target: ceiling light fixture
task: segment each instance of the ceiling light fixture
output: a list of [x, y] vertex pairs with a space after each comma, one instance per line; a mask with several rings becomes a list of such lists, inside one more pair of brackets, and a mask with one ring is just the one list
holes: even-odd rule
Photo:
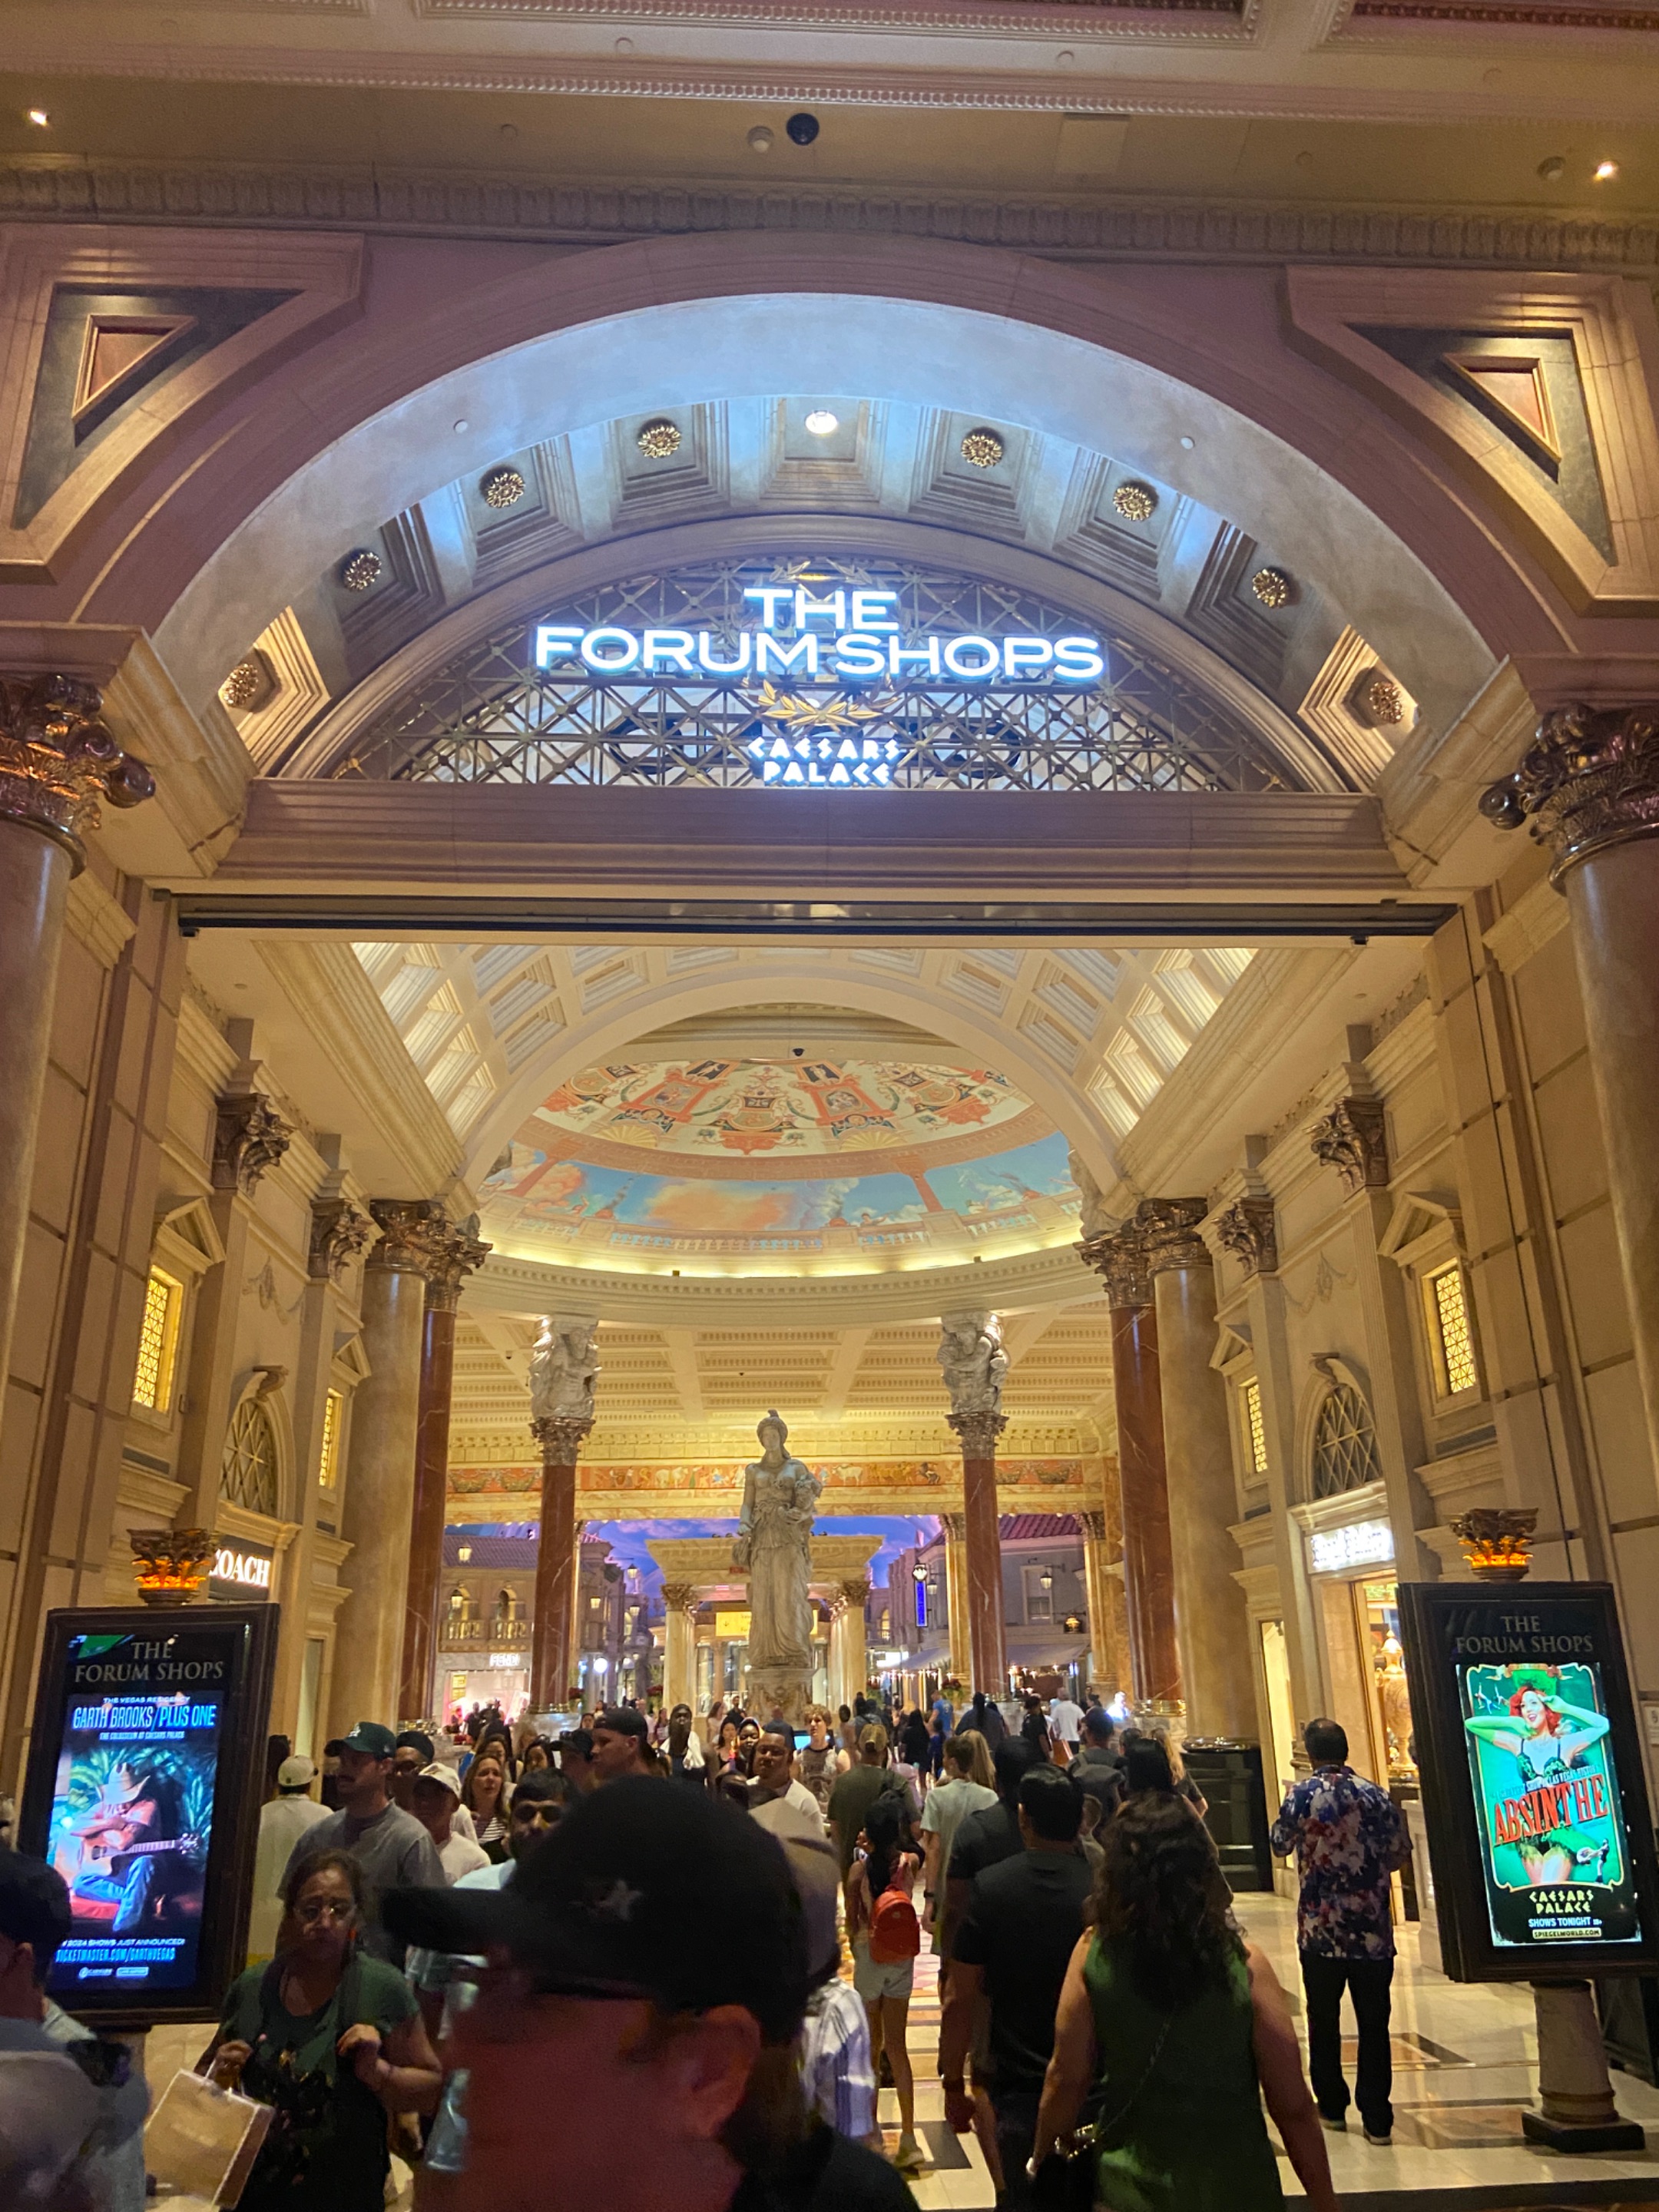
[[27, 111], [27, 120], [32, 126], [45, 129], [50, 126], [51, 118], [49, 112], [42, 107], [33, 107]]
[[1604, 160], [1597, 164], [1593, 173], [1593, 179], [1597, 182], [1613, 181], [1619, 175], [1619, 165], [1611, 160]]
[[834, 412], [824, 409], [817, 409], [807, 412], [804, 419], [805, 430], [816, 436], [823, 437], [831, 434], [839, 426], [839, 418]]

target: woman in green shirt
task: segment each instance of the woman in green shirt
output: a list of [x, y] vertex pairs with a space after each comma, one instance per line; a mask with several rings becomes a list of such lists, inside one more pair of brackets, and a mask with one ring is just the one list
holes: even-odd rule
[[1038, 2114], [1032, 2169], [1069, 2142], [1091, 2088], [1097, 2203], [1116, 2212], [1270, 2212], [1285, 2200], [1263, 2115], [1263, 2095], [1313, 2212], [1337, 2212], [1325, 2147], [1284, 1994], [1264, 1954], [1243, 1941], [1232, 1922], [1230, 1894], [1208, 1833], [1182, 1798], [1167, 1790], [1132, 1796], [1098, 1832], [1103, 1856], [1093, 1899], [1094, 1927], [1076, 1946], [1060, 1995], [1053, 2051]]
[[443, 2076], [412, 1996], [400, 1972], [360, 1952], [357, 1940], [365, 1910], [360, 1869], [349, 1853], [327, 1850], [301, 1863], [285, 1884], [277, 1954], [270, 1965], [247, 1969], [228, 1993], [221, 2026], [201, 2064], [215, 2081], [276, 2108], [276, 2116], [240, 2201], [241, 2212], [380, 2212], [389, 2166], [386, 2121], [392, 2113], [434, 2111]]

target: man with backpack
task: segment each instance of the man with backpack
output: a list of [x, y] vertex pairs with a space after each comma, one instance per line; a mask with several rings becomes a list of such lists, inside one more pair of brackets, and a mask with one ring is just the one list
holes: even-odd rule
[[1027, 2174], [1044, 2076], [1053, 2051], [1056, 2010], [1067, 1966], [1082, 1930], [1093, 1876], [1078, 1847], [1083, 1792], [1068, 1778], [1048, 1764], [1030, 1765], [1018, 1786], [1018, 1820], [1024, 1848], [976, 1874], [954, 1941], [939, 2041], [939, 2065], [948, 2124], [959, 2134], [973, 2126], [975, 2110], [964, 2078], [980, 1996], [988, 1997], [990, 2013], [983, 2067], [975, 2057], [975, 2084], [988, 2083], [1002, 2176], [997, 2206], [1023, 2212], [1034, 2203]]

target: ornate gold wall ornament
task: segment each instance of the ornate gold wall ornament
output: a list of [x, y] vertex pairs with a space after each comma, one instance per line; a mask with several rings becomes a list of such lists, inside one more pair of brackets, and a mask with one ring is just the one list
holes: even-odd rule
[[1449, 1524], [1462, 1546], [1472, 1572], [1477, 1579], [1491, 1582], [1519, 1582], [1530, 1570], [1530, 1548], [1538, 1518], [1537, 1509], [1501, 1508], [1476, 1508], [1452, 1519]]
[[258, 1092], [249, 1092], [220, 1099], [216, 1103], [211, 1179], [215, 1189], [236, 1191], [250, 1198], [265, 1173], [283, 1160], [295, 1131], [273, 1108], [268, 1097]]
[[1385, 1111], [1381, 1101], [1351, 1097], [1342, 1100], [1310, 1131], [1310, 1146], [1316, 1158], [1337, 1169], [1349, 1195], [1364, 1188], [1386, 1188], [1389, 1175]]
[[510, 507], [524, 496], [527, 488], [526, 478], [517, 468], [504, 464], [489, 471], [480, 481], [480, 493], [486, 504], [493, 509], [503, 510]]
[[544, 1466], [574, 1466], [579, 1459], [580, 1448], [593, 1426], [592, 1419], [568, 1417], [543, 1417], [530, 1423], [532, 1432], [541, 1447]]
[[962, 439], [959, 449], [962, 458], [976, 468], [988, 470], [998, 465], [1006, 456], [1005, 441], [993, 429], [981, 426], [968, 432]]
[[1136, 479], [1118, 483], [1112, 494], [1112, 503], [1118, 514], [1129, 521], [1140, 522], [1149, 520], [1158, 507], [1158, 495], [1152, 487]]
[[146, 764], [123, 751], [100, 718], [103, 698], [97, 687], [70, 676], [50, 674], [30, 679], [0, 682], [0, 817], [38, 829], [68, 849], [76, 875], [85, 863], [81, 836], [99, 826], [100, 798], [120, 809], [135, 806], [155, 795], [155, 779]]
[[179, 1607], [191, 1602], [208, 1577], [209, 1565], [218, 1548], [218, 1539], [211, 1531], [195, 1527], [179, 1529], [128, 1529], [128, 1538], [134, 1554], [136, 1580], [142, 1601], [157, 1607]]
[[370, 549], [356, 549], [346, 556], [337, 569], [338, 580], [343, 588], [353, 592], [361, 592], [368, 590], [380, 579], [384, 565], [380, 555]]
[[1278, 1266], [1275, 1210], [1271, 1199], [1244, 1196], [1217, 1217], [1216, 1231], [1218, 1243], [1241, 1261], [1246, 1274], [1274, 1273]]
[[1084, 1263], [1103, 1277], [1109, 1309], [1126, 1311], [1154, 1303], [1151, 1273], [1144, 1239], [1137, 1224], [1130, 1221], [1112, 1231], [1082, 1240], [1076, 1248]]
[[1558, 884], [1569, 867], [1609, 847], [1653, 834], [1659, 827], [1659, 703], [1602, 709], [1577, 702], [1554, 709], [1541, 720], [1534, 743], [1512, 774], [1486, 789], [1479, 803], [1481, 813], [1501, 828], [1516, 829], [1528, 822], [1533, 836], [1553, 853], [1551, 882]]
[[430, 1276], [451, 1225], [441, 1203], [434, 1200], [371, 1200], [368, 1210], [381, 1235], [365, 1263], [368, 1268]]
[[1264, 567], [1255, 573], [1250, 579], [1251, 590], [1259, 602], [1271, 611], [1279, 610], [1290, 604], [1294, 593], [1293, 580], [1285, 571], [1273, 567]]
[[465, 1224], [454, 1225], [434, 1241], [434, 1260], [428, 1275], [427, 1304], [432, 1309], [456, 1311], [465, 1278], [482, 1265], [494, 1246], [477, 1238], [477, 1217], [474, 1214]]
[[311, 1278], [340, 1279], [350, 1261], [362, 1250], [374, 1234], [374, 1224], [368, 1215], [345, 1199], [336, 1199], [313, 1204], [308, 1266]]
[[1353, 705], [1362, 719], [1376, 727], [1398, 726], [1406, 718], [1405, 696], [1401, 686], [1384, 671], [1377, 667], [1361, 678], [1353, 696]]
[[678, 451], [683, 441], [683, 434], [678, 425], [666, 418], [658, 418], [645, 424], [637, 434], [636, 442], [638, 448], [648, 459], [659, 460], [670, 458]]
[[265, 656], [256, 647], [234, 666], [220, 688], [219, 697], [228, 711], [246, 713], [261, 708], [274, 695], [279, 685]]
[[1206, 1200], [1201, 1197], [1143, 1200], [1136, 1210], [1135, 1224], [1146, 1252], [1148, 1269], [1153, 1276], [1167, 1269], [1212, 1267], [1212, 1256], [1198, 1227], [1208, 1211]]

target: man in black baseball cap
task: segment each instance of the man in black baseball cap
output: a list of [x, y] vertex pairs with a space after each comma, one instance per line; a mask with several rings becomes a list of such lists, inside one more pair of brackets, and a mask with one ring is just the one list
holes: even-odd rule
[[402, 1890], [386, 1899], [386, 1923], [401, 1940], [435, 1949], [485, 1954], [490, 1962], [478, 1999], [457, 2024], [457, 2059], [469, 2069], [466, 2206], [486, 2212], [522, 2193], [526, 2174], [556, 2172], [562, 2201], [634, 2212], [898, 2212], [913, 2203], [902, 2182], [883, 2161], [817, 2123], [804, 2110], [794, 2050], [811, 1978], [805, 1913], [781, 1847], [743, 1815], [699, 1792], [664, 1789], [650, 1778], [622, 1778], [580, 1802], [498, 1892]]
[[592, 1762], [598, 1780], [607, 1783], [628, 1778], [651, 1775], [655, 1771], [649, 1753], [649, 1727], [644, 1716], [629, 1705], [603, 1710], [593, 1723]]

